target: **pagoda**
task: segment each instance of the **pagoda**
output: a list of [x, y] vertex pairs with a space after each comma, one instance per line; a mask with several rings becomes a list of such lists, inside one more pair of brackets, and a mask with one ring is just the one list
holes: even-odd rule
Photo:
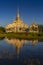
[[16, 16], [16, 19], [10, 24], [6, 25], [5, 30], [6, 28], [6, 32], [25, 32], [25, 29], [28, 28], [28, 25], [24, 23], [23, 22], [20, 17], [19, 10], [19, 8]]

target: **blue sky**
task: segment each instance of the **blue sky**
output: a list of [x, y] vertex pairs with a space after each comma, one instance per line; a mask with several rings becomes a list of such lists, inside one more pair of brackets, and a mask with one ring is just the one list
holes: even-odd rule
[[33, 21], [37, 23], [38, 24], [43, 24], [43, 0], [0, 0], [0, 25], [5, 26], [7, 24], [11, 23], [15, 20], [18, 7], [19, 7], [20, 11], [20, 15], [22, 20], [24, 21], [22, 22], [29, 24], [30, 25]]

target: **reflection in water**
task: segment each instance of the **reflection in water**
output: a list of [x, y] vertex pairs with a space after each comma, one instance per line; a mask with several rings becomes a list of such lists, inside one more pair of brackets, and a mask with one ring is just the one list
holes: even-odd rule
[[[19, 39], [9, 39], [9, 38], [5, 38], [3, 42], [0, 41], [2, 43], [0, 44], [0, 58], [5, 58], [11, 60], [11, 61], [9, 61], [8, 60], [3, 62], [8, 62], [8, 64], [4, 64], [4, 65], [43, 65], [43, 62], [42, 61], [43, 61], [43, 51], [41, 51], [43, 49], [43, 44], [42, 45], [41, 44], [37, 44], [38, 43], [38, 40], [19, 40]], [[14, 64], [11, 64], [11, 63], [14, 63]], [[40, 45], [41, 45], [41, 46]], [[11, 60], [12, 59], [12, 60]]]
[[30, 43], [31, 41], [32, 45], [36, 45], [34, 44], [38, 43], [38, 40], [31, 40]]
[[16, 39], [12, 38], [14, 39], [5, 38], [6, 41], [10, 44], [16, 47], [17, 54], [19, 54], [19, 52], [22, 46], [24, 46], [26, 43], [31, 42], [33, 44], [31, 45], [35, 45], [38, 41], [39, 40], [32, 40], [28, 41], [30, 40], [24, 40]]
[[17, 54], [19, 54], [19, 52], [22, 46], [24, 46], [28, 41], [27, 40], [23, 40], [15, 39], [11, 39], [5, 38], [6, 41], [10, 44], [16, 47]]

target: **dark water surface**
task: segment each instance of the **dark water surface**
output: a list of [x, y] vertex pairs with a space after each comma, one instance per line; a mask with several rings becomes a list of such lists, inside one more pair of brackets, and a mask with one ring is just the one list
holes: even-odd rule
[[43, 42], [38, 42], [38, 40], [29, 40], [31, 41], [27, 40], [23, 40], [15, 39], [11, 39], [5, 38], [4, 40], [0, 40], [0, 65], [43, 65]]

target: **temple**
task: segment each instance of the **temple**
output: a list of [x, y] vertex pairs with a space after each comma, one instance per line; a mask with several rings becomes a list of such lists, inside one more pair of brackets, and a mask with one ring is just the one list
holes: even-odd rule
[[15, 21], [14, 21], [10, 24], [6, 25], [5, 30], [6, 28], [6, 32], [25, 32], [26, 30], [26, 29], [30, 26], [26, 24], [21, 20], [19, 10], [18, 10]]

